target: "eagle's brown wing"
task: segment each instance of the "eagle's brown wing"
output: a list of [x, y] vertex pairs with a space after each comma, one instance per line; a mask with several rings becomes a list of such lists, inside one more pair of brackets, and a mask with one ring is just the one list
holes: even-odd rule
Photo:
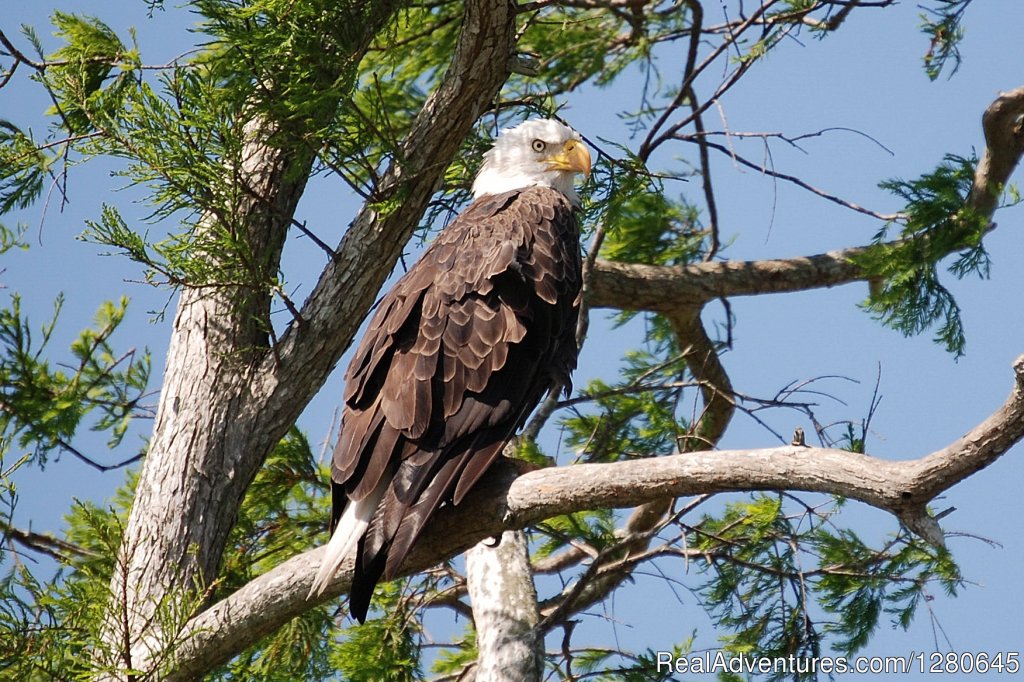
[[377, 581], [394, 577], [423, 527], [442, 501], [458, 505], [552, 384], [567, 383], [576, 363], [575, 331], [579, 308], [581, 269], [578, 234], [574, 211], [564, 194], [539, 187], [479, 198], [445, 229], [417, 263], [382, 300], [347, 371], [341, 435], [334, 452], [332, 472], [332, 531], [347, 504], [367, 497], [383, 481], [387, 489], [358, 548], [349, 611], [362, 622]]

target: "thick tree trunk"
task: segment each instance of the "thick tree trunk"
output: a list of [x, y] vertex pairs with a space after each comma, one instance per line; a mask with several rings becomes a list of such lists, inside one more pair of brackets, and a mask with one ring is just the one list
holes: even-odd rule
[[505, 531], [496, 546], [493, 539], [479, 543], [466, 553], [467, 582], [473, 609], [478, 655], [475, 671], [475, 682], [533, 682], [541, 679], [543, 659], [543, 639], [536, 627], [539, 620], [536, 591], [533, 583], [525, 534], [521, 531]]
[[[125, 533], [113, 585], [114, 603], [105, 638], [109, 651], [105, 663], [118, 670], [144, 667], [169, 644], [165, 633], [175, 618], [191, 615], [177, 611], [185, 604], [199, 605], [214, 578], [240, 501], [267, 453], [281, 436], [280, 426], [261, 418], [267, 395], [254, 389], [254, 375], [268, 351], [266, 325], [271, 296], [265, 291], [230, 287], [184, 288], [176, 311], [159, 404], [152, 437]], [[237, 175], [259, 198], [244, 198], [233, 215], [234, 225], [269, 279], [275, 274], [289, 221], [302, 192], [312, 159], [266, 145], [270, 126], [260, 119], [247, 125], [248, 146]], [[207, 215], [199, 229], [212, 229], [214, 218]]]

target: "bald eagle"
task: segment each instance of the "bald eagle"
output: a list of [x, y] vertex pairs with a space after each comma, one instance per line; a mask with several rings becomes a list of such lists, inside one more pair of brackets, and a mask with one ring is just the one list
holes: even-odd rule
[[580, 302], [581, 271], [575, 174], [589, 174], [591, 158], [578, 133], [555, 120], [529, 120], [498, 135], [473, 184], [473, 202], [437, 238], [418, 261], [383, 298], [346, 372], [341, 432], [333, 454], [331, 536], [310, 594], [321, 594], [354, 546], [356, 554], [349, 604], [351, 614], [363, 623], [376, 583], [394, 578], [431, 515], [443, 503], [459, 505], [550, 387], [567, 386], [578, 356], [575, 335]]

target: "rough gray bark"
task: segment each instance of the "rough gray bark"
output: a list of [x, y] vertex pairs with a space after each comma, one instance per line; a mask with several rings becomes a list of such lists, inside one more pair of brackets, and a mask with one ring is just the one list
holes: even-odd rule
[[[157, 416], [124, 537], [112, 587], [114, 602], [104, 639], [107, 666], [116, 670], [148, 667], [153, 658], [172, 641], [162, 627], [168, 598], [192, 602], [186, 595], [204, 590], [214, 579], [240, 500], [266, 454], [284, 433], [263, 420], [261, 408], [265, 396], [250, 390], [268, 341], [263, 324], [270, 301], [269, 293], [228, 288], [183, 289], [174, 318]], [[235, 222], [246, 229], [251, 251], [275, 270], [288, 228], [278, 215], [292, 215], [309, 174], [294, 174], [295, 167], [310, 166], [313, 155], [297, 158], [295, 151], [270, 147], [265, 141], [272, 126], [260, 118], [247, 125], [248, 146], [238, 176], [264, 201], [248, 200], [236, 208]], [[211, 229], [214, 218], [208, 215], [199, 229]]]
[[[504, 82], [514, 43], [514, 15], [510, 4], [480, 0], [466, 3], [464, 23], [454, 58], [444, 80], [415, 121], [403, 145], [402, 163], [389, 168], [377, 199], [382, 201], [403, 191], [402, 208], [383, 217], [366, 207], [346, 234], [295, 322], [271, 351], [262, 321], [269, 311], [269, 296], [223, 289], [184, 289], [176, 311], [158, 413], [112, 586], [112, 604], [102, 647], [95, 654], [99, 665], [111, 671], [107, 679], [128, 679], [130, 669], [150, 670], [164, 666], [159, 657], [180, 644], [173, 621], [193, 614], [171, 613], [164, 604], [200, 602], [214, 576], [239, 505], [258, 468], [321, 385], [345, 349], [423, 213], [443, 171], [471, 127]], [[246, 230], [245, 239], [268, 273], [276, 273], [282, 244], [313, 159], [304, 144], [286, 150], [267, 144], [275, 128], [271, 122], [256, 118], [249, 126], [243, 164], [232, 172], [252, 191], [232, 219]], [[383, 24], [368, 23], [351, 56], [358, 56]], [[381, 23], [400, 3], [380, 3]], [[189, 669], [180, 680], [201, 676], [208, 666]]]
[[[631, 507], [670, 497], [718, 492], [785, 489], [829, 493], [851, 498], [890, 512], [931, 542], [942, 543], [941, 529], [925, 508], [929, 501], [995, 461], [1024, 437], [1024, 359], [1023, 355], [1014, 362], [1014, 388], [1002, 407], [959, 439], [940, 450], [917, 459], [894, 461], [838, 450], [796, 446], [736, 451], [705, 451], [605, 464], [588, 464], [545, 469], [517, 477], [516, 467], [500, 461], [458, 508], [442, 509], [411, 553], [402, 571], [406, 575], [422, 571], [488, 537], [557, 515], [586, 509]], [[351, 579], [352, 561], [346, 563], [322, 596], [311, 602], [306, 599], [322, 550], [316, 549], [290, 559], [189, 621], [164, 680], [184, 680], [227, 660], [314, 604], [343, 594]]]
[[537, 628], [539, 620], [536, 591], [533, 583], [525, 534], [521, 531], [505, 531], [495, 545], [494, 539], [478, 543], [466, 553], [466, 577], [473, 611], [478, 657], [473, 671], [475, 682], [533, 682], [540, 679], [543, 666], [543, 637]]

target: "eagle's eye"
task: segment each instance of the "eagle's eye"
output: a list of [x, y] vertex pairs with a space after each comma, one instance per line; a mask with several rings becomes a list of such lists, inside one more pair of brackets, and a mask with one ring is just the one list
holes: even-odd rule
[[547, 145], [544, 141], [539, 139], [535, 139], [532, 143], [532, 149], [536, 152], [540, 153], [544, 151]]

